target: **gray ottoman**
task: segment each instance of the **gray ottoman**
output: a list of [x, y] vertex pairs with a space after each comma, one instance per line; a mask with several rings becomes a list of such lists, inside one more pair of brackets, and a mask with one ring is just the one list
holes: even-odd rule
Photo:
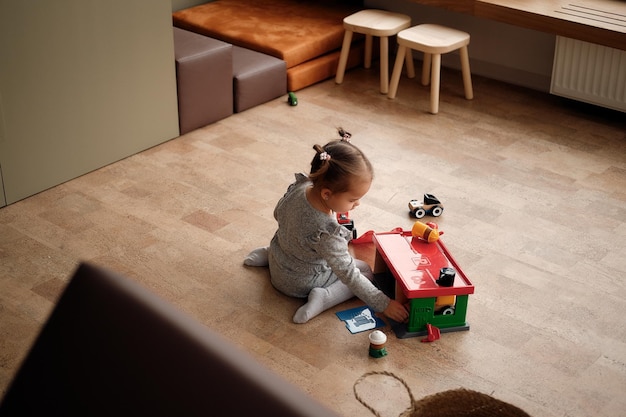
[[286, 64], [283, 60], [264, 54], [244, 48], [233, 46], [233, 77], [234, 111], [240, 112], [255, 106], [269, 101], [287, 93], [287, 87]]
[[233, 58], [232, 45], [224, 42], [174, 27], [174, 47], [176, 67], [179, 120], [179, 127], [181, 135], [224, 118], [233, 114], [233, 101], [232, 78]]

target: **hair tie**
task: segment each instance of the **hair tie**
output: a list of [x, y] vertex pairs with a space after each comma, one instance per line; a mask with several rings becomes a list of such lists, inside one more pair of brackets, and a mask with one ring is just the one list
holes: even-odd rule
[[350, 142], [351, 134], [340, 127], [339, 129], [338, 127], [338, 132], [340, 136], [342, 141]]
[[320, 160], [324, 161], [332, 159], [331, 158], [330, 153], [329, 155], [326, 151], [320, 153]]

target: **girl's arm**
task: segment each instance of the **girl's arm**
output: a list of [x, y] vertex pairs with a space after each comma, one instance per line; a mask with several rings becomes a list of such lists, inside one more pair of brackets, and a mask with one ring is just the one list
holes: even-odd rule
[[[381, 312], [387, 310], [392, 300], [388, 297], [380, 290], [366, 277], [362, 275], [357, 267], [354, 259], [350, 254], [348, 250], [347, 242], [342, 236], [323, 233], [320, 237], [320, 243], [318, 247], [318, 253], [322, 256], [338, 278], [360, 299], [366, 303], [376, 311]], [[397, 310], [397, 306], [393, 306], [390, 313], [396, 315], [392, 312]]]

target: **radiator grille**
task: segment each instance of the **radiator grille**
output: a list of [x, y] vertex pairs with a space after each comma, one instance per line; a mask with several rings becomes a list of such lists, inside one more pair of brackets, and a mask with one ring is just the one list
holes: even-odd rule
[[621, 50], [563, 37], [557, 36], [550, 93], [557, 95], [626, 112], [626, 51]]

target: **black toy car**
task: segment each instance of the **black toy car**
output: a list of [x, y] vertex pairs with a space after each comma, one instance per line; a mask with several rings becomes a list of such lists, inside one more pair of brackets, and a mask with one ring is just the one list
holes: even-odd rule
[[408, 204], [409, 210], [412, 216], [419, 219], [423, 217], [428, 214], [434, 217], [439, 217], [442, 213], [444, 209], [443, 205], [441, 203], [434, 195], [426, 193], [424, 196], [423, 201], [415, 200], [417, 199], [411, 200]]

